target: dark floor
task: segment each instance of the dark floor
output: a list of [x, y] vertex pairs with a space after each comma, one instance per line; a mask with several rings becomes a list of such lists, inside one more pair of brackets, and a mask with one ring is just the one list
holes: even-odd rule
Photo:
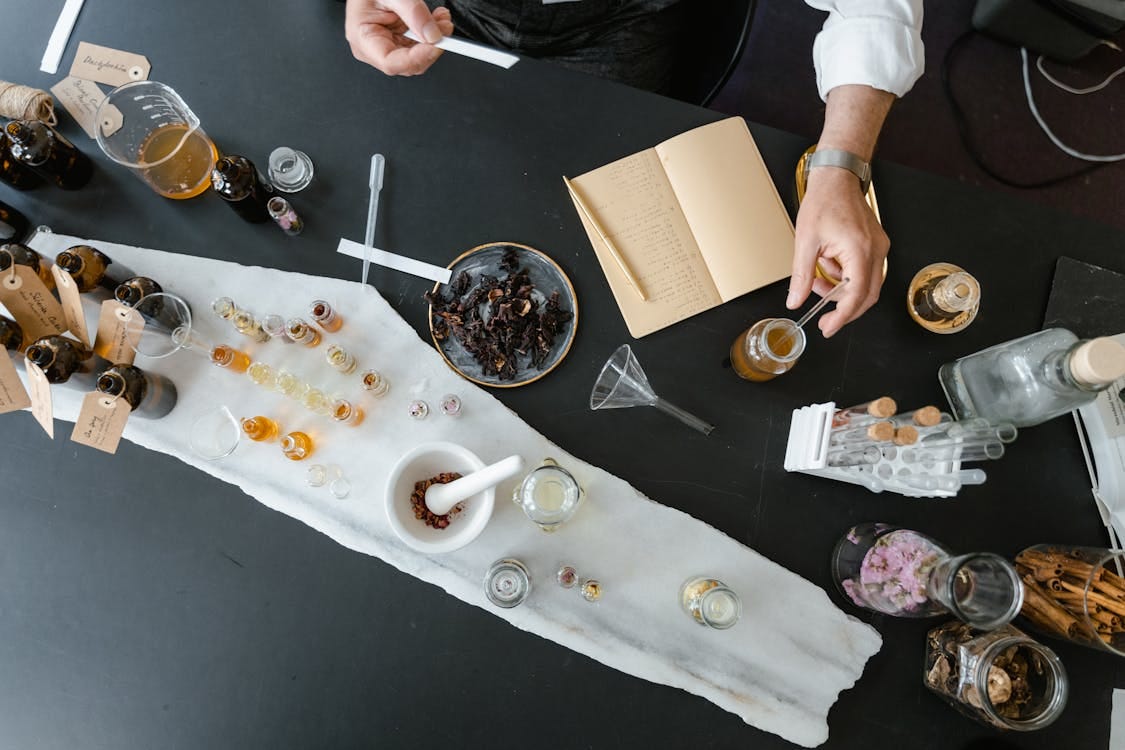
[[[877, 157], [974, 184], [1022, 194], [1025, 198], [1125, 230], [1125, 161], [1049, 188], [1017, 190], [999, 184], [974, 164], [958, 136], [956, 124], [941, 83], [942, 60], [955, 39], [969, 29], [974, 0], [943, 0], [927, 3], [923, 37], [926, 47], [926, 73], [893, 110], [883, 132]], [[759, 0], [749, 43], [736, 72], [712, 105], [714, 109], [807, 136], [813, 142], [824, 117], [811, 64], [811, 45], [825, 15], [793, 0]], [[986, 161], [996, 171], [1016, 181], [1037, 181], [1075, 171], [1087, 165], [1058, 151], [1033, 121], [1024, 94], [1019, 50], [976, 34], [962, 48], [952, 69], [951, 81]], [[1125, 153], [1125, 74], [1100, 91], [1086, 96], [1069, 95], [1048, 84], [1035, 69], [1032, 57], [1032, 86], [1041, 113], [1063, 142], [1089, 154]], [[1092, 85], [1125, 63], [1125, 54], [1102, 47], [1077, 66], [1047, 65], [1054, 76], [1077, 88]], [[1125, 33], [1115, 40], [1125, 48]]]

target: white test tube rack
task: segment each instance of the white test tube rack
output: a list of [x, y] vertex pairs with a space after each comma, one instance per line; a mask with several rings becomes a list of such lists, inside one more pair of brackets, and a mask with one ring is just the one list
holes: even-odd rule
[[[784, 464], [785, 471], [803, 473], [861, 485], [874, 492], [889, 491], [909, 497], [931, 498], [936, 497], [944, 498], [956, 496], [957, 492], [937, 489], [922, 490], [899, 481], [900, 470], [906, 468], [914, 476], [937, 476], [948, 475], [960, 470], [961, 462], [957, 460], [935, 462], [927, 466], [916, 463], [907, 464], [901, 460], [902, 447], [898, 449], [893, 460], [882, 456], [878, 463], [856, 467], [831, 467], [826, 464], [836, 406], [834, 401], [822, 404], [814, 404], [794, 410], [792, 418]], [[893, 474], [887, 478], [881, 478], [876, 473], [881, 465], [890, 467]], [[872, 478], [882, 483], [882, 489], [873, 489]]]

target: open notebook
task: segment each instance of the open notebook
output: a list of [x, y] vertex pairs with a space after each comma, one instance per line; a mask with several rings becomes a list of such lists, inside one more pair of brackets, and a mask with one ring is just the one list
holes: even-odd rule
[[639, 282], [648, 300], [641, 299], [584, 211], [575, 205], [632, 336], [638, 338], [788, 276], [791, 270], [794, 228], [743, 119], [731, 118], [688, 131], [655, 146], [577, 177], [571, 181], [584, 203]]

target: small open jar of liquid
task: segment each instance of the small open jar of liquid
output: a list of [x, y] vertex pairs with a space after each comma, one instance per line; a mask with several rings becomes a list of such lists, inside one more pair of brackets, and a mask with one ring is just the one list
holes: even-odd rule
[[543, 464], [527, 475], [513, 494], [513, 501], [523, 509], [526, 515], [544, 531], [552, 531], [571, 518], [578, 508], [582, 499], [582, 490], [573, 475], [557, 463], [554, 459], [546, 458]]
[[768, 318], [759, 321], [738, 336], [731, 347], [730, 356], [733, 369], [742, 378], [756, 382], [766, 381], [786, 372], [794, 366], [805, 349], [806, 339], [803, 330], [792, 320], [785, 318]]

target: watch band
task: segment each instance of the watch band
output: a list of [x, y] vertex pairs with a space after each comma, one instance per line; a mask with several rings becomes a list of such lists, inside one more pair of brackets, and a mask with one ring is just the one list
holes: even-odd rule
[[870, 164], [862, 159], [857, 155], [848, 151], [837, 149], [818, 149], [808, 156], [805, 162], [806, 177], [813, 168], [829, 166], [845, 169], [853, 173], [860, 181], [862, 194], [866, 194], [871, 182], [871, 169]]

